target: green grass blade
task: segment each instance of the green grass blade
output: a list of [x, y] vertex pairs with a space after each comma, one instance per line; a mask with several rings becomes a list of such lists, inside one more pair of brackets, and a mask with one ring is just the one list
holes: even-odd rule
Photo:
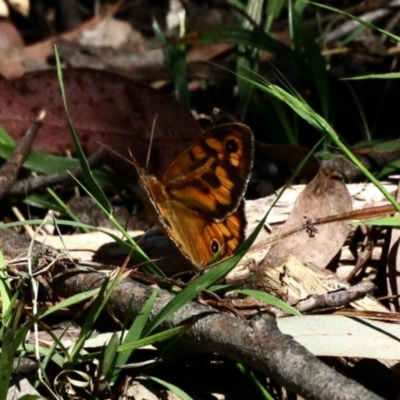
[[[67, 169], [72, 169], [76, 167], [80, 163], [76, 159], [35, 152], [31, 152], [28, 156], [24, 163], [24, 167], [32, 171], [49, 174], [63, 172]], [[15, 145], [2, 144], [0, 147], [0, 157], [4, 159], [9, 159], [16, 147]]]
[[[61, 358], [61, 366], [64, 365], [64, 360], [73, 361], [70, 357], [69, 352], [62, 343], [62, 339], [68, 330], [70, 324], [67, 324], [64, 328], [63, 333], [59, 336], [55, 335], [51, 330], [48, 332], [55, 342], [52, 345], [48, 350], [50, 350], [46, 354], [42, 362], [41, 363], [41, 367], [42, 371], [46, 371], [47, 366], [50, 361], [57, 363]], [[61, 355], [56, 352], [57, 345], [61, 350], [65, 358], [59, 357]]]
[[156, 334], [151, 335], [141, 339], [139, 339], [134, 342], [124, 343], [119, 347], [118, 351], [123, 351], [132, 350], [152, 344], [167, 340], [172, 338], [185, 332], [192, 324], [188, 324], [186, 325], [182, 325], [174, 328], [168, 329]]
[[0, 250], [0, 292], [2, 307], [2, 325], [6, 327], [9, 326], [10, 318], [11, 318], [12, 302], [11, 288], [9, 278], [7, 273], [6, 264], [4, 259], [3, 254]]
[[251, 296], [259, 299], [263, 301], [268, 304], [281, 309], [285, 312], [289, 314], [296, 315], [301, 315], [301, 313], [297, 310], [285, 302], [274, 296], [264, 292], [252, 289], [243, 288], [242, 286], [238, 285], [231, 284], [227, 285], [219, 284], [221, 285], [214, 285], [209, 288], [210, 291], [218, 293], [223, 292], [221, 293], [231, 292], [233, 291], [247, 296]]
[[[63, 157], [59, 156], [31, 151], [23, 164], [24, 168], [37, 173], [50, 174], [62, 173], [67, 170], [71, 170], [79, 166], [79, 159]], [[99, 169], [95, 169], [93, 172], [95, 179], [104, 186], [115, 186], [116, 177], [113, 173]], [[0, 144], [0, 158], [7, 160], [9, 159], [16, 147], [15, 145]]]
[[185, 400], [190, 400], [194, 399], [181, 389], [179, 387], [159, 378], [152, 376], [147, 376], [148, 379], [154, 382], [155, 382], [171, 391], [177, 395], [180, 399]]
[[16, 147], [16, 143], [14, 139], [7, 133], [5, 129], [0, 126], [0, 144], [2, 145], [0, 148], [0, 150], [5, 146], [12, 148], [14, 148]]
[[296, 45], [296, 49], [299, 54], [304, 53], [308, 66], [308, 71], [315, 83], [315, 86], [319, 94], [321, 104], [323, 112], [324, 118], [328, 120], [330, 108], [330, 90], [327, 71], [327, 66], [324, 58], [321, 53], [321, 49], [316, 42], [310, 27], [305, 24], [301, 16], [294, 7], [292, 13], [294, 39], [293, 43]]
[[22, 303], [20, 303], [20, 306], [16, 309], [9, 327], [7, 327], [4, 334], [2, 338], [2, 344], [0, 358], [0, 400], [6, 400], [10, 381], [13, 368], [13, 360], [16, 350], [19, 345], [17, 335], [18, 331], [17, 327], [21, 315]]
[[44, 210], [50, 210], [57, 211], [61, 213], [63, 212], [63, 208], [59, 206], [56, 202], [42, 195], [37, 194], [35, 193], [30, 194], [27, 198], [23, 200], [24, 203], [32, 207], [35, 207], [40, 208]]
[[342, 78], [342, 80], [351, 81], [363, 80], [374, 79], [381, 79], [385, 80], [390, 79], [400, 79], [400, 72], [394, 72], [390, 73], [376, 74], [372, 74], [356, 77]]
[[192, 300], [202, 291], [220, 279], [233, 269], [243, 256], [245, 254], [238, 251], [234, 256], [226, 260], [203, 275], [198, 278], [176, 295], [157, 315], [153, 320], [146, 332], [147, 334], [151, 332], [169, 317], [182, 307], [187, 303]]
[[330, 6], [315, 2], [310, 1], [309, 3], [321, 8], [340, 14], [345, 16], [358, 22], [362, 25], [371, 29], [379, 32], [387, 36], [392, 39], [396, 42], [399, 42], [400, 40], [399, 36], [395, 35], [390, 32], [380, 28], [373, 24], [355, 16], [339, 9]]
[[[125, 343], [119, 346], [118, 352], [123, 352], [135, 350], [139, 348], [164, 341], [173, 338], [173, 337], [183, 333], [192, 325], [186, 325], [180, 326], [166, 330], [156, 334], [137, 340], [133, 342]], [[79, 354], [75, 360], [78, 362], [86, 362], [97, 358], [102, 354], [99, 352], [91, 352], [90, 354], [82, 355]]]
[[15, 349], [13, 338], [15, 332], [15, 328], [8, 328], [5, 333], [2, 339], [2, 345], [0, 359], [0, 400], [6, 400], [12, 372], [13, 366], [13, 361]]
[[[252, 85], [246, 80], [241, 80], [241, 71], [251, 70], [252, 71], [257, 72], [259, 68], [259, 61], [261, 50], [254, 46], [247, 46], [241, 45], [238, 49], [239, 56], [237, 62], [237, 81], [238, 103], [238, 107], [241, 111], [241, 115], [240, 120], [244, 120], [244, 119], [254, 91], [254, 86]], [[264, 4], [264, 0], [249, 0], [247, 4], [246, 11], [250, 18], [259, 25], [262, 21], [263, 15], [265, 9]], [[247, 18], [243, 18], [242, 28], [251, 31], [254, 27]]]
[[266, 32], [270, 32], [270, 31], [273, 21], [277, 19], [281, 13], [281, 12], [283, 8], [286, 3], [286, 0], [269, 0], [267, 3], [267, 10], [266, 14], [267, 14], [266, 22], [264, 30]]
[[103, 376], [106, 377], [106, 381], [109, 382], [108, 376], [114, 373], [115, 369], [118, 348], [119, 344], [119, 340], [118, 336], [115, 332], [111, 338], [107, 345], [105, 346], [104, 355], [100, 364], [97, 372], [99, 377]]
[[365, 221], [355, 221], [351, 223], [354, 225], [358, 225], [379, 226], [383, 226], [395, 228], [399, 229], [400, 227], [400, 216], [395, 216], [391, 217], [388, 217], [373, 219]]
[[289, 119], [285, 110], [282, 103], [273, 98], [270, 98], [270, 104], [280, 121], [284, 132], [285, 132], [288, 143], [295, 145], [298, 145], [298, 135], [296, 131], [292, 126], [289, 121]]
[[[220, 27], [201, 30], [196, 37], [196, 42], [204, 45], [208, 45], [216, 43], [232, 43], [236, 45], [247, 46], [263, 50], [267, 50], [280, 55], [280, 56], [290, 60], [300, 66], [304, 64], [300, 56], [287, 46], [283, 44], [269, 35], [259, 30], [255, 31], [250, 30], [240, 27]], [[190, 37], [186, 40], [190, 42]]]
[[[143, 264], [143, 269], [150, 274], [156, 274], [154, 275], [164, 276], [163, 272], [152, 262], [151, 262], [147, 256], [136, 242], [132, 239], [128, 233], [118, 221], [113, 217], [112, 213], [108, 212], [106, 208], [105, 210], [99, 202], [98, 205], [107, 216], [112, 223], [125, 238], [129, 243], [131, 251], [134, 251], [134, 255], [140, 264]], [[80, 181], [73, 177], [73, 178], [82, 189], [92, 198], [96, 200], [92, 195]], [[116, 240], [119, 244], [124, 243], [120, 239]], [[126, 248], [126, 246], [124, 245], [121, 247]], [[101, 231], [100, 229], [97, 230]]]
[[400, 207], [395, 200], [381, 183], [373, 176], [350, 150], [346, 146], [339, 138], [334, 130], [327, 121], [312, 109], [303, 99], [294, 96], [276, 85], [256, 82], [253, 80], [254, 83], [258, 88], [272, 96], [284, 102], [296, 112], [301, 117], [331, 140], [342, 152], [348, 159], [351, 162], [359, 168], [362, 173], [370, 180], [393, 205], [400, 213]]
[[[125, 337], [122, 344], [133, 342], [140, 338], [145, 327], [149, 320], [150, 315], [155, 301], [158, 293], [155, 289], [146, 302], [141, 311], [136, 317]], [[116, 362], [116, 366], [124, 365], [133, 354], [133, 350], [128, 351], [123, 351], [119, 352]], [[110, 382], [113, 383], [117, 380], [121, 370], [117, 368], [115, 368], [111, 375]]]
[[236, 367], [247, 377], [251, 380], [254, 385], [258, 390], [265, 400], [274, 400], [274, 398], [264, 387], [254, 375], [253, 373], [249, 371], [247, 367], [240, 363], [235, 363]]
[[378, 173], [377, 176], [376, 174], [377, 179], [381, 179], [384, 177], [386, 177], [391, 174], [398, 171], [400, 168], [400, 159], [397, 159], [384, 166]]
[[[162, 51], [163, 51], [165, 61], [168, 67], [173, 79], [175, 87], [175, 95], [180, 102], [188, 108], [190, 108], [190, 97], [188, 85], [188, 78], [186, 60], [186, 46], [182, 44], [167, 45], [167, 41], [162, 30], [157, 21], [153, 18], [153, 30], [157, 39], [158, 39], [159, 43], [163, 45]], [[181, 37], [184, 35], [183, 24], [181, 24], [182, 27], [181, 32]]]
[[[50, 355], [52, 360], [58, 367], [63, 368], [64, 364], [65, 364], [64, 359], [61, 355], [57, 353], [53, 353], [54, 350], [52, 348], [42, 347], [43, 346], [39, 347], [39, 354], [45, 357]], [[35, 345], [33, 344], [26, 343], [25, 345], [24, 343], [24, 348], [27, 351], [34, 353], [35, 351]]]
[[123, 276], [117, 276], [111, 281], [107, 278], [105, 278], [100, 290], [91, 307], [88, 315], [83, 325], [78, 339], [70, 353], [72, 359], [75, 359], [76, 355], [80, 352], [83, 347], [85, 341], [90, 337], [93, 332], [93, 327], [95, 322], [100, 315], [102, 311], [106, 305], [114, 290], [117, 285], [121, 280]]
[[[46, 189], [49, 194], [54, 200], [55, 201], [57, 206], [63, 213], [67, 215], [73, 220], [77, 222], [80, 222], [80, 220], [70, 209], [65, 203], [52, 189], [48, 188]], [[83, 227], [82, 230], [86, 233], [90, 232], [87, 228]]]
[[[142, 264], [146, 263], [148, 264], [142, 266], [142, 269], [149, 273], [161, 276], [165, 276], [161, 270], [153, 263], [149, 261], [148, 257], [142, 252], [144, 251], [139, 252], [140, 248], [133, 240], [124, 229], [121, 228], [122, 232], [128, 241], [126, 242], [113, 233], [94, 226], [88, 225], [81, 222], [62, 220], [55, 219], [53, 220], [49, 219], [45, 223], [74, 227], [82, 229], [86, 228], [91, 231], [92, 230], [104, 233], [110, 237], [128, 252], [133, 252], [132, 256], [137, 262]], [[35, 219], [36, 220], [18, 221], [5, 224], [0, 224], [0, 229], [4, 229], [27, 225], [39, 225], [43, 223], [43, 220]]]
[[59, 302], [47, 310], [42, 313], [41, 318], [47, 317], [48, 316], [64, 308], [67, 308], [80, 303], [80, 302], [88, 300], [99, 294], [100, 290], [100, 288], [96, 288], [91, 290], [76, 294], [71, 296], [66, 299]]
[[234, 289], [235, 292], [256, 298], [261, 300], [273, 306], [281, 309], [285, 312], [294, 315], [301, 315], [301, 313], [293, 307], [276, 297], [267, 293], [256, 290], [250, 289]]
[[97, 182], [94, 178], [75, 131], [68, 110], [65, 90], [63, 80], [62, 70], [56, 45], [55, 48], [55, 54], [57, 70], [57, 74], [62, 98], [69, 128], [72, 140], [74, 144], [82, 169], [85, 178], [90, 191], [93, 196], [101, 206], [109, 212], [107, 213], [112, 213], [112, 209], [104, 193], [101, 189]]

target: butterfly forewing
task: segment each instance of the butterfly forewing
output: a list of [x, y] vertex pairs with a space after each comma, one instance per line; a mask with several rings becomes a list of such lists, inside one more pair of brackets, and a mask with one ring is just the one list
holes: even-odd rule
[[162, 181], [171, 197], [181, 202], [193, 210], [204, 213], [217, 220], [223, 220], [237, 209], [246, 189], [253, 163], [254, 143], [252, 132], [246, 126], [239, 124], [225, 124], [206, 132], [198, 139], [169, 166], [162, 177]]

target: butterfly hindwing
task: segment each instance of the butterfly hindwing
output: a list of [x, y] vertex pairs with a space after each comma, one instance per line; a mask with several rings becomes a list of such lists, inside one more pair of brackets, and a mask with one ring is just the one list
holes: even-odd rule
[[194, 265], [201, 268], [206, 266], [217, 254], [219, 260], [229, 257], [233, 255], [238, 246], [243, 242], [245, 236], [246, 220], [244, 210], [244, 202], [242, 201], [238, 209], [223, 221], [218, 222], [192, 210], [177, 202], [168, 202], [164, 204], [157, 203], [159, 214], [162, 218], [160, 222], [167, 234], [175, 243], [184, 255], [191, 260]]

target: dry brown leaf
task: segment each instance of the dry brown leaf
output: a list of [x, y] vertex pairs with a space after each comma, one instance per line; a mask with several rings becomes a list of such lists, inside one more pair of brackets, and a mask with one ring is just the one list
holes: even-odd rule
[[[300, 146], [294, 145], [270, 144], [256, 142], [256, 155], [262, 159], [271, 159], [282, 164], [290, 167], [296, 169], [309, 154], [309, 150]], [[318, 159], [315, 155], [311, 155], [307, 161], [299, 172], [300, 176], [309, 180], [313, 179], [318, 173], [320, 168], [320, 164]]]
[[54, 57], [54, 45], [61, 41], [72, 41], [78, 37], [87, 29], [93, 28], [105, 17], [102, 15], [95, 15], [95, 16], [82, 23], [72, 30], [64, 32], [58, 35], [54, 35], [41, 41], [32, 44], [25, 47], [23, 54], [23, 65], [25, 72], [36, 71], [40, 69], [45, 69], [49, 68], [48, 60]]
[[85, 47], [94, 48], [109, 48], [118, 49], [128, 42], [132, 42], [133, 39], [138, 42], [138, 47], [143, 43], [144, 39], [140, 32], [134, 29], [131, 24], [125, 21], [121, 21], [110, 16], [107, 16], [96, 25], [94, 27], [83, 30], [80, 36], [73, 42], [78, 50], [80, 46], [84, 47], [83, 52]]
[[[24, 47], [24, 43], [20, 33], [12, 22], [8, 20], [2, 20], [0, 23], [0, 54], [7, 55], [7, 57], [0, 57], [0, 74], [8, 78], [14, 78], [22, 75], [24, 70], [22, 63], [22, 59]], [[0, 4], [0, 17], [1, 13], [1, 1]]]
[[[285, 238], [273, 245], [261, 264], [261, 268], [277, 267], [283, 263], [287, 255], [292, 254], [304, 264], [311, 264], [319, 268], [325, 268], [341, 248], [349, 232], [348, 221], [340, 221], [316, 226], [317, 232], [313, 235], [304, 229]], [[343, 182], [329, 175], [324, 169], [320, 169], [319, 173], [306, 187], [297, 200], [293, 210], [279, 234], [293, 230], [308, 221], [327, 216], [351, 211], [352, 203], [348, 190]]]
[[[101, 142], [129, 159], [129, 149], [138, 160], [144, 166], [154, 121], [154, 140], [151, 152], [150, 173], [160, 173], [178, 153], [184, 150], [193, 138], [201, 133], [201, 129], [189, 111], [171, 96], [148, 87], [109, 73], [84, 69], [69, 69], [64, 71], [64, 81], [70, 115], [83, 147], [89, 154], [99, 147]], [[65, 114], [55, 71], [45, 71], [14, 82], [0, 78], [0, 123], [13, 138], [18, 139], [40, 109], [44, 108], [47, 112], [44, 124], [34, 144], [34, 150], [47, 153], [60, 154], [73, 149], [66, 122]], [[124, 172], [132, 170], [124, 160], [116, 160], [114, 166]]]

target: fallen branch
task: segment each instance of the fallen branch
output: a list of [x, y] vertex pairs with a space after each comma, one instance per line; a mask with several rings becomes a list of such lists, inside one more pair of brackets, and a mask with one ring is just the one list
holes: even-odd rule
[[[381, 398], [354, 381], [343, 376], [325, 364], [290, 337], [281, 333], [278, 329], [274, 318], [268, 317], [248, 321], [235, 318], [194, 302], [190, 302], [165, 321], [161, 328], [170, 328], [196, 318], [200, 318], [187, 332], [184, 337], [189, 345], [196, 345], [206, 351], [215, 352], [228, 358], [256, 369], [274, 378], [283, 386], [307, 399], [331, 400], [354, 399], [374, 400]], [[100, 286], [106, 277], [103, 273], [83, 272], [66, 258], [61, 262], [57, 262], [52, 270], [53, 281], [49, 283], [53, 292], [65, 297], [80, 293]], [[114, 314], [122, 320], [133, 320], [140, 311], [154, 289], [129, 279], [125, 279], [115, 289], [110, 299], [109, 305]], [[0, 246], [7, 257], [15, 257], [17, 252], [21, 255], [28, 241], [10, 230], [0, 230]], [[161, 289], [152, 312], [152, 318], [172, 299], [173, 295]], [[43, 246], [47, 259], [53, 259], [57, 252], [48, 246]], [[34, 251], [39, 250], [41, 246], [36, 243]], [[24, 271], [24, 265], [14, 267]]]
[[[240, 320], [191, 301], [163, 323], [162, 328], [171, 328], [191, 319], [202, 317], [184, 334], [187, 342], [210, 352], [215, 352], [228, 358], [256, 369], [272, 377], [285, 387], [307, 399], [350, 399], [361, 398], [365, 400], [381, 398], [359, 384], [341, 375], [318, 359], [290, 337], [279, 332], [274, 317], [266, 317], [250, 321]], [[128, 317], [133, 320], [151, 294], [153, 289], [127, 278], [117, 286], [111, 297], [109, 305], [115, 315], [124, 320]], [[86, 273], [76, 270], [68, 270], [58, 275], [53, 284], [53, 291], [63, 296], [69, 296], [100, 286], [105, 278], [101, 273]], [[152, 313], [153, 318], [174, 296], [166, 291], [160, 291]]]

